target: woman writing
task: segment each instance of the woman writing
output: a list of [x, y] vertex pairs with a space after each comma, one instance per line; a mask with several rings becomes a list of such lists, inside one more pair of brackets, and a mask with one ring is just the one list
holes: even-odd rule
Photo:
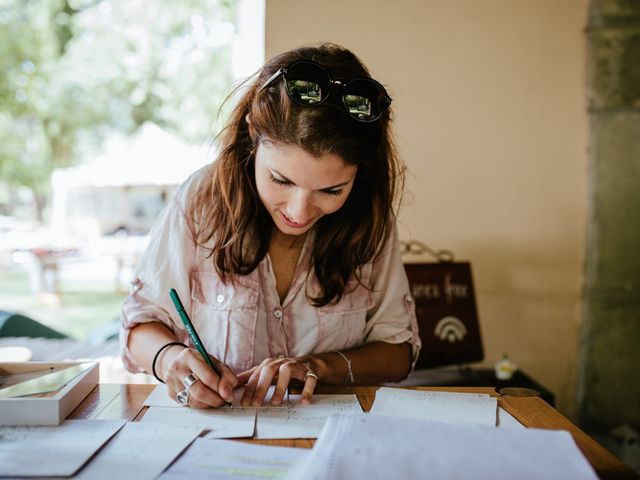
[[[261, 405], [271, 384], [277, 385], [270, 402], [280, 404], [291, 380], [303, 382], [302, 402], [310, 403], [316, 384], [377, 384], [407, 377], [420, 347], [413, 303], [399, 253], [394, 210], [402, 187], [403, 169], [393, 147], [390, 129], [389, 95], [350, 51], [332, 44], [297, 49], [275, 57], [265, 65], [236, 106], [222, 138], [221, 153], [215, 162], [192, 175], [179, 189], [154, 226], [150, 242], [123, 307], [121, 336], [124, 364], [129, 370], [151, 372], [168, 386], [169, 394], [185, 405], [196, 408], [216, 407], [233, 398], [233, 388], [245, 386], [242, 405]], [[219, 374], [209, 367], [190, 342], [167, 292], [175, 288]]]

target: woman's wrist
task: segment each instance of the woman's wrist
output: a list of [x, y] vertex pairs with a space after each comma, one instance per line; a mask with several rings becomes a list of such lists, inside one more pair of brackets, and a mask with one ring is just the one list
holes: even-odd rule
[[188, 348], [188, 346], [184, 344], [176, 343], [164, 349], [160, 354], [158, 359], [156, 363], [156, 371], [161, 379], [166, 379], [167, 374], [169, 370], [170, 366], [174, 361], [177, 356], [181, 353], [184, 348]]
[[308, 363], [309, 363], [313, 372], [317, 374], [319, 382], [324, 383], [331, 383], [330, 379], [332, 378], [335, 373], [333, 366], [322, 357], [324, 356], [316, 355], [310, 355], [303, 360]]
[[347, 371], [346, 380], [345, 384], [354, 384], [355, 380], [352, 368], [352, 364], [351, 360], [347, 355], [340, 351], [335, 351], [335, 352], [346, 364]]

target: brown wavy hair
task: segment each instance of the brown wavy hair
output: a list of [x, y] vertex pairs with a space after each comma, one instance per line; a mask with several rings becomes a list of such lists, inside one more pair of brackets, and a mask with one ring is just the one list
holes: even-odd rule
[[300, 59], [312, 60], [321, 64], [338, 80], [359, 76], [371, 77], [364, 64], [349, 50], [334, 44], [322, 44], [295, 49], [277, 56], [267, 62], [239, 100], [226, 127], [220, 134], [221, 153], [211, 168], [212, 174], [196, 192], [192, 212], [196, 226], [196, 241], [210, 250], [216, 271], [226, 282], [230, 276], [250, 274], [267, 254], [274, 225], [271, 217], [258, 196], [255, 180], [254, 165], [256, 149], [263, 140], [268, 139], [275, 143], [297, 146], [315, 156], [337, 154], [348, 164], [358, 167], [352, 191], [341, 209], [318, 220], [315, 226], [315, 237], [311, 259], [321, 290], [319, 296], [308, 298], [313, 305], [321, 306], [340, 301], [351, 278], [360, 281], [359, 269], [374, 258], [389, 235], [396, 215], [404, 181], [404, 168], [396, 152], [390, 128], [390, 108], [375, 123], [359, 123], [332, 104], [309, 107], [298, 106], [288, 98], [283, 81], [275, 81], [266, 89], [260, 89], [278, 69]]

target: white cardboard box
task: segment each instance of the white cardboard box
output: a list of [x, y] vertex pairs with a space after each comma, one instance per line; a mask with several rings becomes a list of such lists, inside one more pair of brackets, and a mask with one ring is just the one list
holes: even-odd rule
[[[44, 397], [32, 397], [0, 398], [0, 425], [59, 425], [96, 386], [99, 381], [99, 362], [94, 362], [91, 366], [74, 378], [52, 396]], [[76, 365], [85, 362], [19, 362], [17, 363], [0, 363], [0, 368], [12, 374], [27, 373], [52, 367], [57, 368]]]

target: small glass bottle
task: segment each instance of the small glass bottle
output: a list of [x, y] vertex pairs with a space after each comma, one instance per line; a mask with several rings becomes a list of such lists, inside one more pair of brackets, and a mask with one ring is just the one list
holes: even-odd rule
[[513, 376], [513, 375], [517, 370], [517, 365], [511, 361], [509, 359], [506, 353], [504, 353], [501, 360], [497, 362], [494, 366], [496, 378], [499, 380], [510, 380]]

